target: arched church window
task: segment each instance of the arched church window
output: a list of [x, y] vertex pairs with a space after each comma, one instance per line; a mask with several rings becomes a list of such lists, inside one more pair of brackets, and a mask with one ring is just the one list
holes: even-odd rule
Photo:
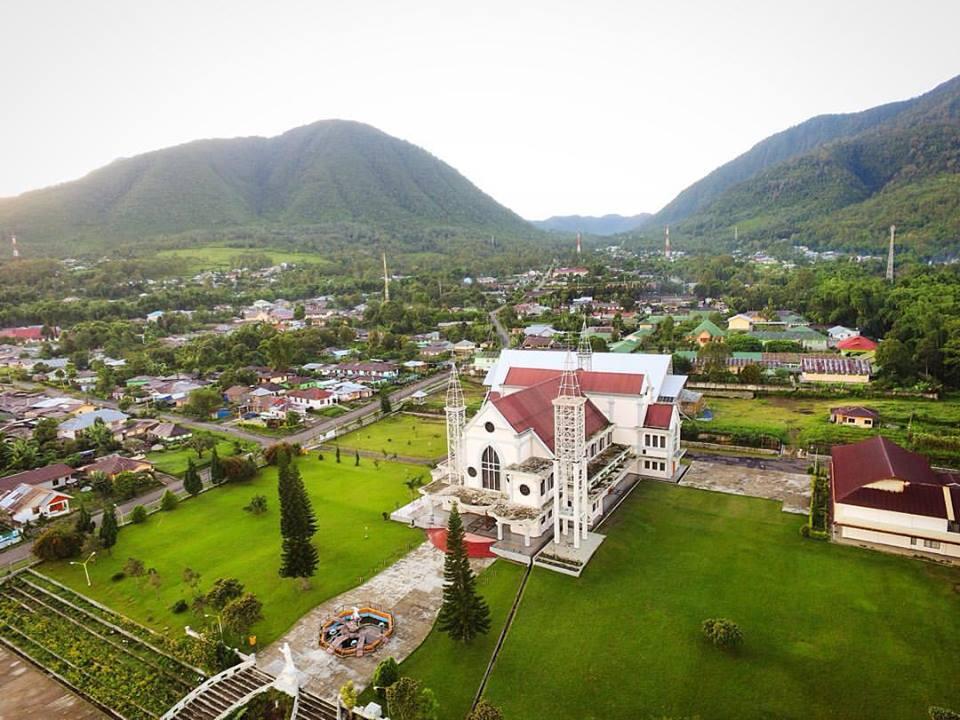
[[482, 488], [499, 491], [501, 489], [500, 474], [500, 460], [498, 455], [492, 446], [488, 446], [483, 452], [481, 460]]

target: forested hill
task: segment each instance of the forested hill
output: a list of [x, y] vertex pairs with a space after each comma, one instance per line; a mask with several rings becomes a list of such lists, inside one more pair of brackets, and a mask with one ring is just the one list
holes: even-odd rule
[[553, 216], [544, 220], [532, 221], [535, 226], [544, 230], [562, 232], [582, 233], [603, 236], [611, 235], [626, 232], [640, 227], [653, 216], [648, 213], [641, 213], [636, 215], [626, 216], [615, 214], [609, 214], [602, 216], [582, 216], [578, 215], [564, 216]]
[[766, 140], [684, 191], [650, 221], [657, 226], [672, 223], [678, 243], [730, 245], [735, 225], [742, 245], [764, 247], [779, 239], [820, 248], [874, 251], [882, 249], [888, 226], [895, 223], [904, 246], [925, 257], [955, 256], [960, 250], [960, 76], [915, 99], [886, 105], [852, 115], [818, 117]]
[[531, 225], [478, 189], [453, 168], [418, 147], [360, 123], [330, 119], [292, 130], [278, 136], [201, 140], [116, 161], [80, 179], [13, 198], [0, 199], [0, 231], [19, 235], [21, 247], [31, 254], [60, 254], [106, 250], [119, 243], [193, 231], [214, 231], [247, 227], [286, 228], [351, 223], [382, 228], [455, 228], [477, 233], [515, 235], [535, 233]]

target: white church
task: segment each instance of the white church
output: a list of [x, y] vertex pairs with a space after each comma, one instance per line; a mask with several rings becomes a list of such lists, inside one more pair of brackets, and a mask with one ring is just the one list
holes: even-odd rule
[[421, 489], [422, 497], [397, 518], [440, 531], [454, 502], [463, 516], [468, 538], [489, 538], [489, 553], [510, 556], [497, 548], [512, 548], [517, 555], [551, 540], [578, 548], [592, 527], [640, 477], [670, 480], [678, 474], [681, 455], [678, 399], [687, 377], [672, 374], [670, 355], [594, 353], [585, 344], [576, 352], [504, 350], [486, 376], [487, 396], [479, 412], [468, 421], [456, 368], [451, 371], [446, 403], [448, 459], [432, 471], [433, 481]]

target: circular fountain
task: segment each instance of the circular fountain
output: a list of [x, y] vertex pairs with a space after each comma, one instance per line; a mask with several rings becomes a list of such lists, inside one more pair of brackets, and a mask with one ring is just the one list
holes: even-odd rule
[[319, 643], [320, 647], [329, 653], [342, 657], [354, 656], [361, 657], [376, 650], [394, 633], [394, 618], [390, 612], [368, 607], [354, 607], [340, 611], [323, 622], [320, 630]]

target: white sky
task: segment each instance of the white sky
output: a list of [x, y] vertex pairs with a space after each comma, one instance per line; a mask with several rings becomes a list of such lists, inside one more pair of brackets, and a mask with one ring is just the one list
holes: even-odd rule
[[960, 3], [953, 0], [810, 0], [790, 4], [765, 0], [511, 0], [431, 0], [257, 1], [1, 0], [0, 19], [3, 39], [0, 89], [0, 197], [74, 178], [114, 159], [199, 138], [273, 134], [320, 119], [338, 117], [364, 121], [425, 148], [452, 165], [502, 203], [531, 219], [557, 214], [655, 211], [693, 181], [770, 134], [819, 113], [852, 111], [917, 95], [960, 72]]

